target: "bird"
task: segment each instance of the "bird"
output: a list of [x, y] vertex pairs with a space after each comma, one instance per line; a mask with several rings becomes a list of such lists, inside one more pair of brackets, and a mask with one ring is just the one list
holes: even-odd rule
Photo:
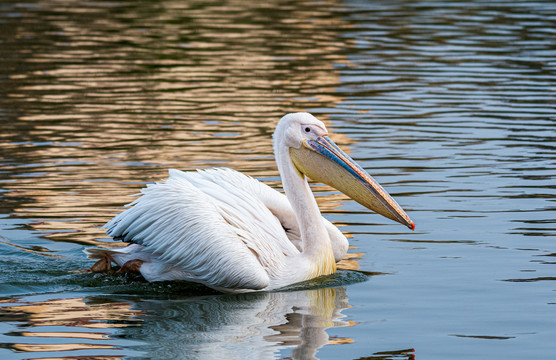
[[147, 185], [125, 211], [118, 214], [105, 225], [107, 236], [131, 245], [119, 249], [89, 248], [85, 250], [89, 258], [99, 260], [91, 267], [90, 271], [108, 271], [112, 262], [120, 266], [120, 272], [138, 272], [149, 282], [183, 280], [201, 284], [221, 292], [271, 291], [336, 272], [336, 263], [344, 258], [348, 249], [348, 241], [339, 229], [322, 216], [307, 179], [329, 185], [371, 210], [415, 230], [415, 224], [393, 198], [359, 165], [330, 139], [326, 126], [312, 114], [304, 112], [286, 114], [278, 121], [273, 136], [274, 155], [282, 182], [284, 194], [249, 176], [228, 168], [216, 168], [192, 171], [169, 170], [169, 177], [163, 181]]

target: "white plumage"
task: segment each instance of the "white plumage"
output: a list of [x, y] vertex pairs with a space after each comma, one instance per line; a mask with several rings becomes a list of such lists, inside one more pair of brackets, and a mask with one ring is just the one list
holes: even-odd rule
[[287, 114], [277, 126], [274, 137], [275, 154], [287, 196], [252, 178], [230, 169], [213, 169], [184, 172], [172, 169], [165, 181], [149, 185], [141, 191], [140, 197], [130, 204], [130, 208], [116, 216], [105, 225], [108, 235], [133, 245], [117, 250], [87, 249], [90, 258], [106, 259], [122, 266], [131, 261], [140, 261], [139, 271], [148, 281], [185, 280], [204, 284], [212, 288], [224, 291], [270, 290], [335, 272], [335, 263], [345, 256], [348, 246], [347, 239], [335, 226], [321, 216], [304, 174], [292, 161], [291, 149], [300, 149], [308, 141], [320, 141], [327, 133], [323, 123], [307, 113]]
[[[137, 251], [145, 253], [140, 259], [149, 259], [141, 267], [141, 273], [148, 281], [175, 280], [180, 279], [198, 282], [220, 289], [261, 289], [269, 286], [271, 279], [276, 280], [287, 270], [282, 268], [286, 258], [301, 254], [294, 242], [299, 243], [299, 230], [291, 206], [284, 195], [262, 183], [231, 169], [214, 169], [185, 172], [171, 169], [167, 181], [150, 185], [141, 191], [142, 196], [130, 204], [131, 208], [112, 219], [106, 226], [108, 235], [135, 244], [123, 257], [112, 256], [120, 266], [136, 257]], [[344, 243], [343, 256], [347, 250], [347, 240], [339, 231], [333, 234], [343, 238], [338, 240], [338, 244]], [[285, 229], [289, 230], [293, 243], [288, 237]], [[331, 229], [337, 229], [323, 218]], [[233, 259], [233, 261], [222, 261], [222, 259]], [[280, 223], [280, 214], [284, 223]]]

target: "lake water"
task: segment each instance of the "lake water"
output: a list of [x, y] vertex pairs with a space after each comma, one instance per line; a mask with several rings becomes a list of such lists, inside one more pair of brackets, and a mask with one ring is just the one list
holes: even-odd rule
[[[0, 7], [0, 359], [114, 359], [118, 358], [257, 359], [548, 359], [556, 354], [556, 4], [552, 1], [238, 1], [2, 1]], [[394, 196], [417, 224], [414, 232], [367, 210], [321, 183], [312, 185], [324, 216], [343, 229], [352, 246], [338, 274], [282, 292], [224, 295], [184, 283], [147, 283], [136, 277], [115, 277], [78, 272], [92, 264], [81, 251], [88, 246], [116, 246], [100, 228], [146, 184], [165, 178], [169, 168], [188, 170], [218, 166], [232, 167], [279, 188], [281, 182], [272, 156], [271, 135], [278, 119], [287, 112], [310, 111], [327, 124], [334, 138]]]

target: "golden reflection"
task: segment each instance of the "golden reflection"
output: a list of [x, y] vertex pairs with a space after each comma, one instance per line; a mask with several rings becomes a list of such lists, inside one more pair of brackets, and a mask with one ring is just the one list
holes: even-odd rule
[[[344, 40], [340, 31], [349, 25], [334, 11], [340, 4], [335, 0], [318, 2], [300, 1], [294, 7], [275, 0], [257, 4], [233, 0], [199, 6], [176, 0], [156, 4], [127, 2], [111, 5], [101, 3], [39, 2], [43, 9], [57, 13], [57, 17], [35, 18], [41, 12], [29, 13], [29, 23], [38, 23], [48, 28], [39, 33], [32, 27], [16, 23], [18, 36], [38, 36], [53, 43], [48, 46], [36, 46], [31, 53], [23, 48], [21, 71], [12, 74], [6, 92], [17, 114], [17, 124], [24, 129], [13, 142], [1, 142], [0, 147], [14, 159], [0, 168], [13, 181], [2, 184], [12, 216], [38, 220], [27, 225], [52, 240], [96, 245], [106, 236], [100, 227], [123, 207], [145, 183], [166, 178], [169, 167], [187, 170], [217, 166], [230, 167], [267, 181], [273, 186], [280, 187], [272, 152], [271, 134], [278, 119], [285, 113], [312, 108], [331, 109], [344, 98], [334, 95], [340, 80], [334, 64], [348, 62], [343, 55]], [[336, 194], [318, 195], [331, 189], [327, 187], [314, 186], [323, 212], [336, 212], [346, 198]], [[333, 134], [334, 141], [344, 147], [352, 141], [343, 134]], [[119, 246], [104, 240], [104, 246]], [[60, 46], [60, 35], [68, 46]]]
[[49, 257], [57, 258], [58, 259], [62, 259], [62, 257], [58, 255], [54, 254], [50, 254], [50, 250], [40, 246], [23, 246], [6, 241], [0, 236], [0, 243], [14, 247], [22, 251]]
[[105, 333], [80, 332], [40, 332], [22, 331], [20, 332], [11, 333], [11, 335], [15, 335], [29, 337], [34, 337], [57, 338], [74, 338], [96, 340], [104, 340], [109, 338], [109, 335]]
[[341, 345], [350, 344], [354, 343], [354, 340], [350, 338], [331, 338], [328, 343], [328, 345]]
[[349, 250], [352, 250], [357, 248], [355, 247], [350, 245], [349, 248], [348, 252], [345, 257], [344, 259], [337, 263], [337, 269], [342, 270], [358, 270], [360, 267], [358, 261], [363, 255], [363, 253], [359, 253], [349, 252]]
[[60, 326], [79, 327], [96, 329], [133, 326], [141, 324], [136, 317], [142, 313], [135, 310], [131, 310], [131, 303], [121, 302], [107, 302], [99, 304], [86, 304], [82, 298], [70, 298], [68, 299], [56, 299], [30, 303], [16, 304], [0, 308], [0, 315], [5, 316], [16, 316], [28, 326]]
[[77, 343], [73, 344], [32, 344], [14, 343], [16, 344], [11, 344], [10, 348], [16, 352], [42, 352], [65, 351], [87, 350], [96, 349], [115, 349], [117, 348], [111, 345]]
[[[11, 305], [0, 307], [0, 318], [12, 322], [16, 321], [20, 323], [19, 327], [31, 328], [44, 327], [57, 327], [56, 331], [17, 330], [6, 334], [13, 337], [17, 340], [9, 343], [4, 342], [2, 347], [10, 349], [15, 352], [63, 352], [97, 350], [117, 350], [121, 347], [105, 342], [114, 341], [111, 337], [114, 328], [124, 328], [140, 325], [141, 321], [137, 318], [142, 312], [135, 310], [131, 310], [131, 303], [104, 300], [100, 303], [87, 304], [82, 298], [70, 298], [66, 299], [55, 299], [33, 302], [20, 299], [10, 299]], [[99, 331], [88, 331], [84, 329], [105, 329], [105, 332]], [[66, 342], [62, 339], [78, 340], [78, 342]], [[111, 356], [100, 356], [99, 358], [116, 358]], [[17, 341], [24, 338], [27, 342]], [[80, 332], [75, 328], [84, 328]]]

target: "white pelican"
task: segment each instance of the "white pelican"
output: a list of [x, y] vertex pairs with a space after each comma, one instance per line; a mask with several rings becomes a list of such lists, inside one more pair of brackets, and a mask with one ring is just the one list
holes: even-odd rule
[[329, 138], [325, 125], [309, 113], [292, 113], [284, 116], [278, 123], [273, 136], [274, 153], [283, 184], [285, 195], [252, 178], [230, 169], [215, 169], [187, 172], [171, 169], [169, 178], [162, 182], [149, 185], [141, 191], [142, 196], [131, 203], [132, 207], [116, 216], [105, 225], [108, 235], [133, 245], [117, 250], [93, 248], [86, 250], [90, 258], [100, 259], [90, 270], [96, 271], [109, 269], [112, 261], [118, 264], [125, 271], [138, 271], [147, 281], [183, 280], [200, 283], [217, 290], [231, 292], [275, 289], [336, 272], [336, 263], [346, 255], [348, 240], [335, 226], [321, 216], [318, 206], [307, 181], [307, 177], [332, 186], [364, 206], [413, 230], [415, 226], [405, 212], [384, 189]]

